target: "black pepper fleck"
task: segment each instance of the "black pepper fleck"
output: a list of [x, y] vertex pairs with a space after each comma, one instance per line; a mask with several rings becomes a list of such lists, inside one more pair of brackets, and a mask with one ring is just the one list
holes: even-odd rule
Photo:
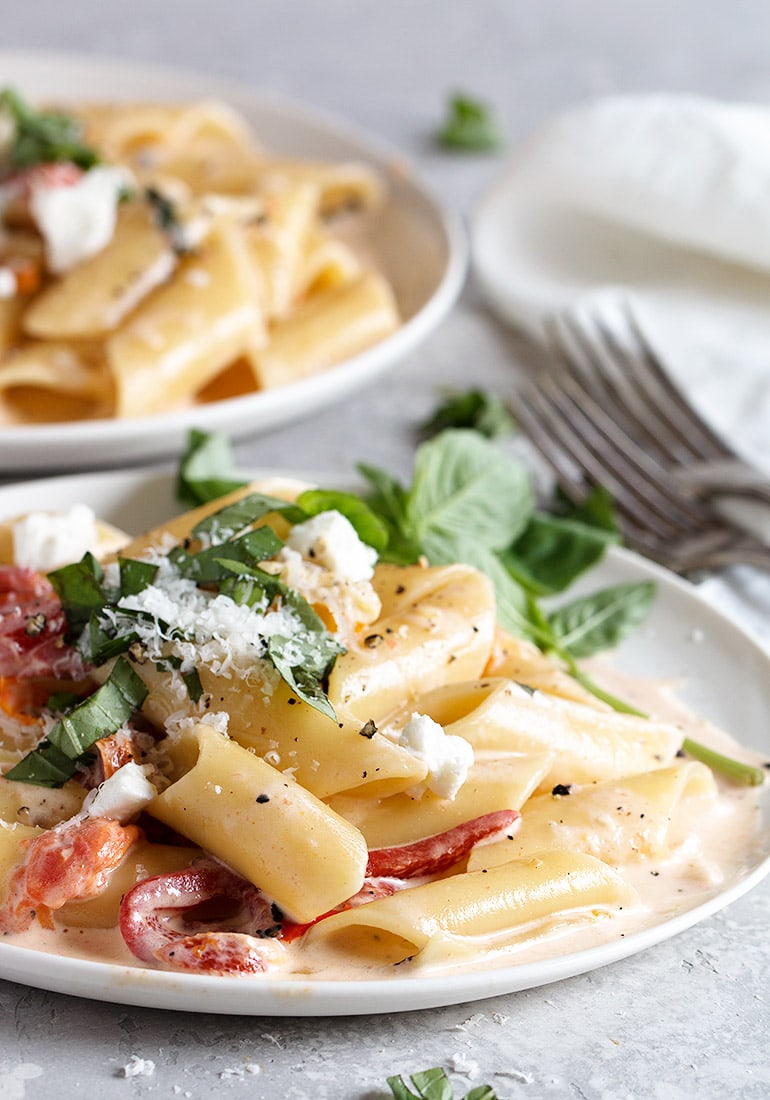
[[256, 802], [262, 804], [269, 802], [270, 800], [269, 796], [263, 793], [256, 797]]
[[568, 796], [571, 792], [571, 784], [556, 784], [553, 788], [551, 792], [553, 796]]

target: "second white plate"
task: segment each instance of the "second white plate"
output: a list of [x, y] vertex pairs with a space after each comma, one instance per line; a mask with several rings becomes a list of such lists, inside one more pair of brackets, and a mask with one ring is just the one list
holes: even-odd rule
[[386, 179], [389, 197], [371, 229], [371, 250], [394, 288], [404, 323], [394, 334], [364, 352], [314, 377], [277, 389], [166, 414], [125, 420], [101, 420], [4, 428], [0, 432], [0, 477], [11, 473], [111, 466], [179, 454], [190, 426], [224, 431], [233, 436], [255, 434], [288, 422], [334, 403], [373, 381], [419, 345], [445, 316], [462, 288], [467, 266], [466, 236], [458, 218], [432, 196], [397, 152], [345, 123], [304, 106], [218, 77], [124, 61], [63, 54], [0, 52], [2, 85], [14, 87], [33, 100], [178, 101], [220, 97], [242, 113], [264, 146], [279, 155], [344, 161], [357, 160], [373, 165]]

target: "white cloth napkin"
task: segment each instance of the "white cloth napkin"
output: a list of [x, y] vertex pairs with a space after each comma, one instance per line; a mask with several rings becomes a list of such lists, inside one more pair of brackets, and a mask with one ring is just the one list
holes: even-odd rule
[[479, 283], [498, 313], [518, 326], [536, 331], [544, 312], [619, 292], [632, 294], [646, 327], [674, 376], [702, 413], [748, 458], [770, 472], [770, 106], [719, 103], [696, 97], [660, 94], [602, 99], [554, 119], [521, 145], [498, 180], [479, 203], [472, 221], [474, 264]]
[[[718, 102], [690, 96], [657, 94], [601, 99], [556, 118], [519, 146], [500, 178], [480, 201], [472, 219], [474, 269], [479, 284], [497, 313], [515, 325], [536, 334], [546, 312], [578, 304], [612, 310], [619, 294], [632, 297], [644, 326], [677, 381], [703, 415], [750, 461], [770, 472], [770, 106]], [[706, 592], [734, 614], [744, 608], [743, 620], [770, 643], [770, 578], [744, 570], [709, 581]]]

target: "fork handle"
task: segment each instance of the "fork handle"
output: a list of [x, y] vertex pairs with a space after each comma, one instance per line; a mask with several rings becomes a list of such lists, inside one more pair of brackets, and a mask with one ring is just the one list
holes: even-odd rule
[[711, 570], [733, 565], [748, 565], [770, 571], [770, 547], [757, 545], [745, 546], [737, 544], [704, 552], [702, 555], [696, 555], [673, 566], [680, 572], [692, 573], [702, 570]]
[[740, 461], [709, 461], [680, 467], [675, 470], [676, 479], [679, 483], [708, 497], [721, 496], [734, 496], [743, 497], [770, 505], [770, 477]]

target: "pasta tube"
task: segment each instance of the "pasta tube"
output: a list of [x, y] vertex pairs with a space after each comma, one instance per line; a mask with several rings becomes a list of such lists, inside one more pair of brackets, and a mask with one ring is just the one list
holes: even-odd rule
[[362, 887], [368, 850], [359, 831], [293, 780], [204, 723], [183, 739], [179, 752], [190, 769], [149, 804], [147, 811], [201, 846], [253, 883], [294, 919], [301, 922], [310, 921], [348, 899]]
[[107, 341], [107, 356], [116, 387], [116, 415], [122, 417], [155, 411], [195, 393], [234, 360], [265, 338], [262, 318], [257, 304], [258, 289], [244, 243], [234, 226], [221, 222], [214, 229], [199, 254], [179, 264], [173, 278], [145, 301], [121, 330]]
[[306, 935], [307, 951], [319, 948], [332, 953], [354, 954], [375, 964], [398, 963], [432, 946], [431, 961], [440, 962], [443, 940], [446, 944], [445, 961], [449, 961], [452, 949], [451, 940], [460, 937], [478, 941], [491, 936], [498, 947], [511, 943], [525, 929], [530, 934], [550, 918], [575, 919], [588, 914], [595, 916], [634, 903], [637, 893], [603, 862], [579, 853], [548, 852], [483, 871], [464, 873], [401, 891], [324, 919], [310, 929]]
[[512, 859], [525, 858], [533, 852], [551, 849], [585, 852], [616, 865], [640, 858], [661, 858], [667, 855], [672, 826], [686, 801], [693, 798], [716, 798], [716, 786], [713, 775], [704, 764], [688, 762], [624, 778], [568, 790], [566, 794], [542, 794], [527, 802], [519, 827], [510, 840], [478, 847], [470, 855], [468, 865], [470, 870], [494, 866]]

